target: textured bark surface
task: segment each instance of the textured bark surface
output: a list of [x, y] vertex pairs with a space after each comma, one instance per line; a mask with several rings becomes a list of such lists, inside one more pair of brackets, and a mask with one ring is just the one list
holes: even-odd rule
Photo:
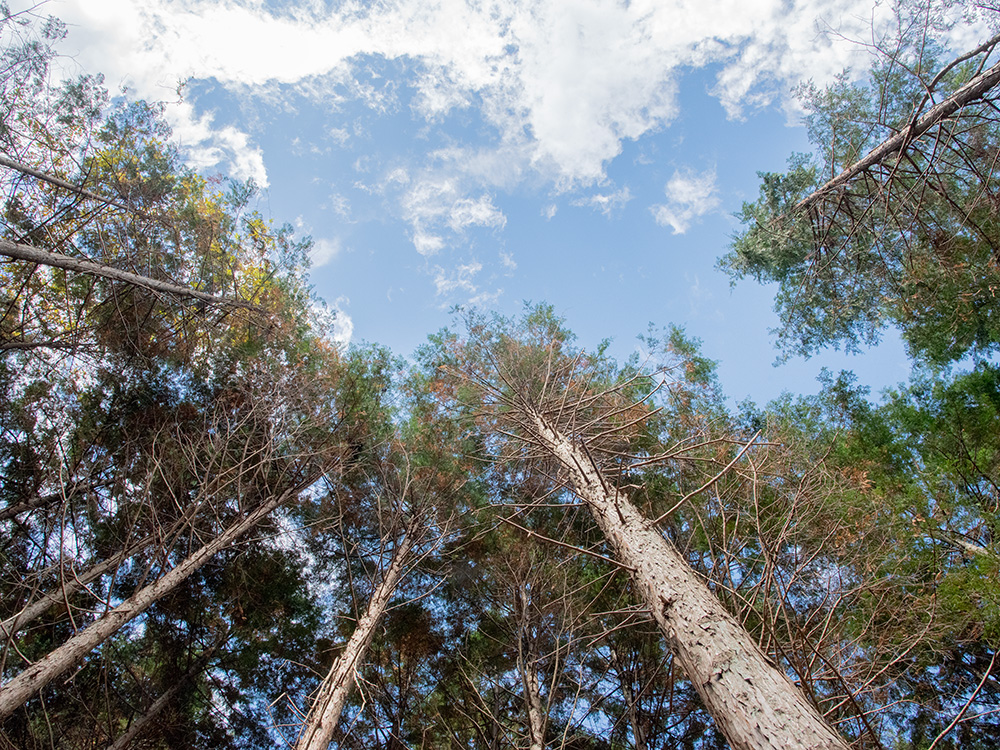
[[413, 546], [415, 529], [411, 526], [395, 551], [388, 569], [373, 593], [364, 614], [360, 619], [344, 650], [332, 665], [328, 674], [324, 680], [296, 744], [296, 750], [327, 750], [347, 698], [352, 690], [358, 665], [362, 663], [377, 626], [394, 594]]
[[544, 750], [545, 718], [545, 712], [542, 700], [536, 664], [532, 659], [522, 666], [522, 677], [524, 686], [528, 717], [529, 743], [529, 750]]
[[295, 493], [290, 491], [276, 497], [260, 506], [239, 522], [230, 527], [211, 542], [202, 547], [159, 579], [106, 613], [40, 660], [27, 668], [0, 688], [0, 720], [5, 719], [54, 679], [78, 664], [93, 650], [127, 623], [142, 613], [205, 564], [218, 552], [234, 542], [242, 535], [256, 526], [267, 516]]
[[531, 596], [525, 584], [521, 583], [520, 591], [516, 593], [515, 599], [519, 609], [518, 657], [517, 662], [522, 680], [527, 717], [529, 750], [544, 750], [544, 742], [546, 726], [546, 713], [542, 698], [538, 673], [538, 657], [529, 631], [531, 626], [530, 605]]
[[138, 544], [128, 548], [114, 556], [83, 571], [69, 571], [63, 575], [63, 581], [58, 587], [44, 594], [26, 606], [18, 613], [0, 622], [0, 638], [10, 638], [54, 606], [64, 604], [88, 585], [116, 568], [152, 541], [152, 537], [148, 537]]
[[[801, 211], [810, 207], [820, 199], [892, 155], [905, 149], [909, 144], [965, 106], [981, 99], [1000, 82], [1000, 62], [993, 66], [968, 82], [952, 95], [933, 107], [925, 114], [873, 149], [865, 156], [796, 204], [795, 211]], [[975, 51], [984, 51], [1000, 42], [1000, 35], [993, 38]]]
[[48, 251], [0, 238], [0, 255], [15, 259], [123, 282], [158, 293], [176, 297], [193, 299], [217, 305], [258, 309], [252, 304], [209, 294], [181, 285], [144, 276], [85, 259]]
[[654, 525], [648, 522], [623, 494], [607, 484], [586, 450], [549, 425], [540, 415], [533, 415], [539, 437], [569, 474], [569, 486], [587, 504], [601, 529], [616, 551], [618, 560], [633, 569], [633, 579], [639, 592], [651, 610], [669, 646], [733, 750], [848, 750], [849, 745], [833, 731], [799, 689], [769, 660], [749, 633], [727, 612], [716, 597]]

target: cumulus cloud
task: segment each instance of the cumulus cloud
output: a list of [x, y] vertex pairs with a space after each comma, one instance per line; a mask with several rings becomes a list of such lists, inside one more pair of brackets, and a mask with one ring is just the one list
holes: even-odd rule
[[336, 299], [332, 304], [314, 304], [311, 308], [314, 326], [327, 340], [339, 346], [345, 346], [350, 343], [353, 335], [354, 326], [352, 318], [347, 313], [344, 308], [350, 304], [349, 298], [342, 296]]
[[696, 219], [716, 209], [720, 203], [716, 183], [716, 174], [714, 169], [699, 174], [689, 169], [675, 171], [665, 188], [668, 203], [652, 206], [651, 210], [657, 223], [664, 226], [670, 226], [675, 234], [684, 234]]
[[[276, 14], [256, 0], [184, 0], [66, 0], [57, 10], [74, 28], [67, 50], [88, 70], [104, 70], [110, 83], [127, 82], [140, 96], [160, 99], [183, 79], [213, 80], [233, 90], [252, 91], [276, 84], [295, 84], [300, 92], [313, 87], [317, 96], [331, 97], [331, 82], [347, 82], [346, 93], [383, 112], [394, 109], [395, 84], [378, 89], [352, 78], [352, 69], [370, 58], [411, 61], [409, 79], [399, 83], [413, 90], [412, 111], [431, 122], [471, 105], [497, 132], [499, 145], [521, 149], [528, 166], [563, 188], [602, 180], [607, 163], [621, 152], [622, 143], [668, 125], [678, 112], [678, 78], [685, 69], [714, 63], [722, 65], [714, 91], [730, 113], [787, 92], [791, 82], [812, 78], [821, 81], [865, 55], [864, 49], [845, 40], [870, 38], [872, 21], [885, 26], [891, 14], [890, 3], [873, 4], [872, 0], [741, 0], [675, 0], [671, 3], [550, 0], [514, 0], [485, 4], [445, 0], [433, 4], [412, 0], [366, 5], [347, 3], [333, 9], [303, 0]], [[233, 163], [244, 174], [260, 174], [255, 157]], [[239, 133], [219, 136], [236, 149]], [[179, 108], [172, 115], [180, 122], [191, 114]]]
[[[622, 151], [624, 142], [666, 129], [679, 114], [679, 80], [690, 69], [713, 65], [719, 71], [711, 91], [732, 118], [776, 99], [792, 109], [788, 93], [794, 83], [811, 79], [822, 85], [844, 67], [867, 68], [868, 49], [850, 40], [869, 40], [892, 27], [892, 4], [870, 0], [632, 0], [498, 0], [486, 4], [460, 0], [394, 0], [377, 3], [334, 3], [294, 0], [275, 12], [258, 0], [63, 0], [55, 11], [71, 25], [64, 52], [88, 71], [104, 71], [111, 86], [128, 85], [136, 96], [158, 100], [171, 96], [180, 80], [210, 81], [234, 96], [281, 104], [281, 97], [308, 97], [333, 108], [350, 99], [365, 105], [373, 118], [406, 110], [421, 124], [419, 137], [429, 140], [457, 112], [475, 125], [474, 142], [407, 152], [384, 177], [377, 159], [358, 159], [357, 168], [368, 176], [357, 188], [381, 193], [405, 222], [417, 252], [432, 257], [476, 228], [502, 229], [507, 221], [492, 196], [526, 182], [561, 194], [607, 184], [607, 167]], [[166, 110], [192, 164], [268, 184], [265, 155], [252, 134], [183, 102]], [[680, 233], [719, 202], [707, 177], [678, 172], [667, 186], [668, 201], [652, 208], [657, 221]], [[627, 190], [592, 194], [584, 203], [611, 215], [631, 198]], [[353, 131], [336, 127], [327, 132], [332, 144], [354, 145]], [[554, 202], [542, 211], [551, 219], [557, 208]], [[383, 77], [379, 64], [395, 71]]]
[[214, 115], [208, 112], [196, 117], [193, 107], [187, 102], [179, 102], [168, 107], [166, 111], [172, 127], [175, 140], [180, 146], [190, 166], [199, 170], [222, 169], [237, 180], [251, 179], [262, 189], [269, 185], [263, 153], [260, 147], [252, 144], [247, 134], [230, 125], [219, 127], [214, 126]]

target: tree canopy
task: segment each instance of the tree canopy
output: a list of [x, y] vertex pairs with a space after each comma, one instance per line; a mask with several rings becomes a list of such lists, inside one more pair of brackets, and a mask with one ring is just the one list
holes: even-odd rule
[[761, 199], [743, 208], [747, 227], [724, 262], [735, 274], [778, 280], [783, 344], [795, 352], [872, 341], [884, 324], [899, 325], [919, 366], [911, 380], [875, 399], [849, 373], [825, 374], [820, 394], [732, 406], [718, 384], [714, 364], [679, 327], [649, 328], [639, 354], [623, 362], [582, 346], [551, 306], [527, 305], [519, 317], [463, 310], [408, 361], [376, 346], [334, 343], [307, 282], [309, 241], [257, 212], [255, 187], [186, 168], [157, 105], [111, 99], [96, 76], [56, 83], [49, 69], [62, 26], [12, 14], [0, 3], [4, 68], [0, 75], [0, 278], [0, 746], [14, 748], [165, 747], [524, 748], [989, 748], [1000, 744], [1000, 548], [1000, 375], [996, 355], [995, 141], [993, 39], [956, 60], [913, 24], [878, 55], [867, 79], [803, 90], [816, 154], [793, 157], [787, 174], [762, 176]]

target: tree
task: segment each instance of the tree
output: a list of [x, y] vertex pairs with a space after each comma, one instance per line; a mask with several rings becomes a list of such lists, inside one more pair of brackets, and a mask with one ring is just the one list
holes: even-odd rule
[[[354, 686], [356, 675], [364, 663], [369, 646], [392, 601], [396, 596], [400, 583], [419, 561], [432, 552], [448, 533], [448, 522], [437, 514], [447, 512], [447, 500], [436, 495], [433, 485], [438, 476], [435, 467], [412, 467], [403, 445], [393, 444], [393, 455], [385, 457], [378, 478], [367, 483], [376, 494], [373, 505], [365, 508], [369, 513], [368, 524], [376, 519], [381, 529], [378, 558], [389, 558], [378, 583], [374, 584], [363, 614], [359, 614], [353, 631], [320, 685], [296, 742], [297, 750], [325, 750], [329, 745], [346, 702]], [[393, 465], [393, 459], [400, 456], [406, 459], [402, 466]], [[342, 538], [346, 540], [349, 531], [339, 528]]]
[[657, 384], [641, 370], [619, 376], [600, 359], [572, 349], [567, 334], [546, 309], [538, 309], [527, 315], [519, 331], [503, 321], [470, 320], [468, 340], [442, 336], [437, 353], [442, 371], [455, 378], [458, 395], [478, 404], [479, 419], [494, 423], [497, 435], [507, 435], [551, 464], [560, 481], [587, 506], [621, 566], [628, 570], [640, 596], [655, 618], [667, 643], [733, 748], [786, 747], [848, 747], [786, 676], [776, 669], [745, 629], [721, 604], [652, 521], [644, 517], [615, 482], [629, 471], [629, 464], [640, 462], [630, 441], [642, 439], [638, 427], [656, 414], [647, 399], [666, 384]]
[[759, 200], [744, 205], [740, 217], [746, 226], [721, 264], [735, 279], [747, 276], [780, 283], [775, 305], [781, 318], [779, 341], [785, 352], [809, 354], [828, 344], [844, 344], [849, 350], [876, 341], [883, 325], [897, 325], [913, 355], [934, 363], [956, 362], [968, 354], [988, 356], [1000, 348], [1000, 307], [998, 303], [1000, 245], [994, 213], [997, 189], [996, 155], [1000, 146], [996, 109], [1000, 64], [990, 64], [1000, 36], [947, 62], [937, 3], [920, 2], [900, 5], [897, 33], [879, 40], [872, 50], [873, 64], [866, 79], [854, 84], [846, 74], [823, 90], [807, 85], [799, 91], [807, 111], [806, 124], [816, 155], [793, 155], [786, 174], [763, 174]]
[[[874, 406], [849, 374], [828, 378], [823, 392], [808, 408], [796, 410], [800, 430], [830, 444], [824, 463], [856, 487], [852, 494], [832, 495], [827, 507], [841, 515], [853, 515], [855, 531], [838, 542], [852, 581], [871, 580], [853, 598], [850, 614], [856, 642], [875, 670], [892, 675], [878, 689], [879, 697], [871, 718], [905, 728], [913, 744], [936, 741], [938, 747], [994, 745], [998, 729], [994, 716], [999, 686], [994, 673], [998, 643], [996, 570], [1000, 567], [992, 532], [995, 521], [997, 373], [989, 366], [946, 378], [924, 375], [906, 387], [886, 393], [881, 403]], [[861, 522], [863, 510], [847, 508], [867, 499], [873, 521]], [[857, 668], [848, 664], [842, 670], [846, 675]], [[823, 424], [817, 424], [815, 414], [823, 414]]]
[[[278, 518], [308, 504], [307, 489], [327, 471], [341, 471], [362, 435], [384, 363], [374, 352], [346, 355], [320, 330], [304, 275], [308, 245], [251, 210], [253, 187], [202, 178], [182, 166], [156, 106], [129, 102], [109, 108], [99, 79], [85, 78], [57, 87], [48, 81], [51, 44], [62, 32], [55, 21], [36, 32], [29, 13], [12, 17], [4, 6], [0, 31], [23, 42], [6, 46], [0, 84], [5, 110], [0, 142], [4, 207], [0, 244], [10, 260], [2, 265], [4, 317], [0, 321], [0, 467], [0, 529], [5, 539], [0, 565], [4, 733], [26, 748], [43, 743], [45, 735], [115, 737], [133, 716], [128, 706], [187, 711], [190, 732], [213, 725], [210, 706], [163, 688], [172, 673], [193, 691], [205, 688], [204, 672], [185, 677], [228, 621], [229, 638], [213, 655], [212, 690], [234, 703], [270, 693], [277, 686], [255, 684], [237, 700], [233, 684], [260, 679], [271, 657], [259, 657], [266, 642], [276, 659], [283, 651], [273, 629], [286, 633], [289, 648], [296, 642], [297, 622], [280, 623], [281, 607], [306, 612], [302, 588], [280, 554], [237, 552], [251, 531], [268, 542]], [[224, 587], [264, 557], [267, 574], [235, 595]], [[249, 622], [255, 622], [257, 665], [251, 667], [228, 650], [251, 641]], [[253, 601], [273, 620], [267, 625], [239, 610]], [[55, 688], [54, 677], [79, 664], [70, 688]], [[282, 576], [294, 585], [277, 597], [267, 587]], [[173, 698], [157, 702], [145, 698], [156, 689]], [[196, 593], [213, 589], [224, 606]], [[141, 669], [128, 666], [135, 654], [143, 654]], [[175, 639], [168, 622], [189, 636]]]

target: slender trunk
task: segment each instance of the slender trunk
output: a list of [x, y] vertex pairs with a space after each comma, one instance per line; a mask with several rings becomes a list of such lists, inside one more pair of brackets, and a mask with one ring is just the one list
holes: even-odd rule
[[147, 537], [140, 542], [97, 564], [79, 573], [71, 573], [71, 577], [65, 578], [57, 588], [43, 595], [14, 615], [0, 622], [0, 638], [9, 638], [57, 604], [63, 603], [72, 597], [89, 584], [117, 567], [123, 562], [151, 543], [153, 537]]
[[16, 614], [0, 622], [0, 637], [9, 638], [43, 614], [51, 607], [64, 602], [95, 580], [104, 575], [151, 544], [156, 538], [167, 539], [174, 538], [179, 531], [191, 523], [194, 515], [202, 505], [200, 501], [191, 504], [171, 526], [156, 535], [149, 535], [131, 545], [112, 557], [81, 572], [72, 572], [72, 578], [68, 581], [64, 576], [59, 586], [28, 605]]
[[[971, 80], [950, 96], [873, 149], [865, 156], [796, 204], [795, 211], [802, 211], [812, 206], [816, 201], [840, 187], [871, 167], [881, 162], [893, 154], [904, 150], [909, 144], [965, 106], [981, 99], [1000, 82], [1000, 62]], [[974, 52], [985, 51], [1000, 42], [1000, 36], [995, 36]]]
[[[9, 519], [26, 512], [63, 500], [67, 495], [61, 492], [58, 492], [47, 495], [37, 497], [30, 500], [7, 506], [0, 510], [0, 521]], [[3, 348], [7, 348], [5, 344]]]
[[5, 719], [53, 680], [78, 664], [95, 648], [177, 586], [206, 563], [218, 552], [228, 546], [257, 525], [268, 515], [297, 492], [297, 488], [281, 494], [263, 504], [210, 542], [202, 547], [164, 575], [100, 617], [40, 660], [24, 670], [0, 689], [0, 721]]
[[220, 297], [196, 290], [190, 287], [144, 276], [123, 270], [87, 259], [44, 250], [27, 245], [0, 238], [0, 255], [14, 259], [123, 282], [158, 293], [176, 297], [193, 299], [212, 304], [253, 309], [260, 309], [251, 303]]
[[83, 492], [101, 487], [103, 483], [85, 481], [81, 480], [67, 485], [59, 491], [37, 497], [18, 503], [9, 505], [0, 510], [0, 522], [24, 513], [60, 501], [68, 500]]
[[538, 414], [529, 412], [541, 441], [569, 473], [569, 486], [589, 507], [595, 519], [616, 552], [620, 562], [632, 569], [634, 583], [656, 620], [668, 644], [733, 750], [848, 750], [849, 745], [829, 727], [816, 709], [781, 671], [766, 656], [749, 633], [733, 618], [662, 533], [644, 518], [622, 493], [608, 484], [584, 447], [563, 435]]
[[522, 583], [521, 591], [517, 592], [516, 599], [520, 606], [518, 636], [518, 668], [521, 674], [526, 708], [528, 718], [529, 750], [544, 750], [545, 723], [545, 712], [542, 700], [537, 668], [537, 660], [530, 633], [530, 595]]
[[97, 194], [59, 178], [32, 168], [3, 156], [0, 156], [0, 166], [17, 171], [53, 185], [70, 191], [82, 197], [89, 198], [130, 212], [148, 218], [154, 218], [149, 215], [125, 204]]
[[167, 690], [154, 701], [144, 714], [130, 725], [127, 731], [118, 737], [112, 744], [108, 746], [107, 750], [125, 750], [132, 747], [134, 742], [174, 699], [187, 684], [204, 670], [217, 646], [221, 645], [223, 639], [202, 654], [191, 668]]
[[532, 659], [521, 665], [523, 682], [528, 715], [529, 745], [529, 750], [544, 750], [545, 744], [544, 740], [545, 730], [545, 712], [542, 700], [536, 665]]
[[334, 662], [319, 691], [295, 746], [295, 750], [326, 750], [330, 742], [346, 700], [352, 690], [358, 665], [362, 663], [378, 623], [394, 594], [413, 545], [416, 531], [415, 523], [411, 522], [394, 553], [388, 569], [373, 593], [364, 614], [360, 619], [344, 650]]

